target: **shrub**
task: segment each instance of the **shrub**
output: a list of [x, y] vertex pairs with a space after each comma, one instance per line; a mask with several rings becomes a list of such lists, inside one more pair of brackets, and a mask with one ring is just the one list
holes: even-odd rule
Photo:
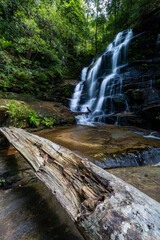
[[33, 109], [29, 108], [29, 106], [24, 103], [25, 102], [12, 100], [5, 106], [1, 106], [1, 107], [6, 109], [11, 121], [10, 122], [11, 125], [18, 127], [37, 127], [41, 125], [42, 126], [52, 128], [55, 123], [56, 119], [55, 117], [43, 117], [35, 112]]
[[56, 120], [55, 116], [54, 118], [50, 117], [44, 117], [43, 121], [42, 119], [42, 124], [47, 127], [52, 128]]
[[23, 102], [12, 100], [7, 104], [5, 105], [7, 106], [0, 106], [6, 109], [11, 121], [10, 124], [14, 126], [26, 127], [28, 118], [29, 114], [29, 110], [30, 111], [27, 105]]
[[31, 80], [32, 76], [31, 77], [32, 73], [31, 72], [18, 69], [14, 69], [13, 72], [13, 77], [17, 79], [18, 80], [23, 80], [23, 82], [27, 82]]

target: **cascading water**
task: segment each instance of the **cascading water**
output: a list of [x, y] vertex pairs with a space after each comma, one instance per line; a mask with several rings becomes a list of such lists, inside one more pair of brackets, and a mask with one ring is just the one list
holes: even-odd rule
[[122, 92], [123, 84], [123, 78], [120, 73], [121, 69], [126, 65], [128, 45], [131, 39], [132, 39], [133, 33], [131, 29], [118, 33], [118, 34], [113, 42], [109, 45], [104, 53], [96, 61], [91, 69], [85, 67], [82, 71], [81, 82], [76, 86], [70, 105], [70, 109], [75, 112], [84, 112], [88, 113], [77, 116], [78, 124], [89, 124], [95, 122], [106, 122], [107, 117], [116, 113], [124, 111], [129, 111], [129, 107], [127, 102]]
[[78, 111], [79, 104], [83, 88], [84, 87], [83, 82], [85, 81], [87, 73], [88, 67], [85, 67], [82, 71], [81, 78], [81, 82], [77, 84], [76, 89], [75, 87], [74, 93], [71, 100], [70, 105], [70, 109], [74, 112]]

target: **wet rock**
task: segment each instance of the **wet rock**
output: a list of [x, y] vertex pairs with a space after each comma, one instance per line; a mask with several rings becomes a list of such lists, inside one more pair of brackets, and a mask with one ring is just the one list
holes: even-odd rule
[[160, 162], [160, 148], [148, 148], [144, 149], [133, 149], [135, 150], [128, 149], [125, 153], [121, 152], [117, 152], [116, 154], [103, 154], [101, 159], [100, 160], [92, 159], [92, 160], [94, 163], [102, 168], [108, 168], [131, 167], [135, 167], [142, 166], [159, 164]]
[[[128, 90], [128, 94], [127, 95], [132, 99], [132, 103], [130, 100], [130, 104], [138, 103], [140, 103], [144, 105], [149, 105], [155, 103], [159, 103], [160, 101], [160, 97], [159, 90], [158, 90], [154, 88], [147, 88], [143, 89], [135, 89], [137, 90], [132, 89]], [[133, 102], [134, 100], [134, 103]]]
[[106, 170], [120, 178], [129, 183], [140, 190], [159, 202], [160, 202], [160, 176], [159, 171], [160, 173], [160, 167], [158, 166], [148, 166], [144, 167], [138, 167], [122, 168], [112, 169], [108, 169]]
[[18, 154], [7, 157], [1, 157], [0, 166], [0, 179], [5, 180], [5, 186], [0, 185], [0, 210], [0, 240], [5, 240], [22, 239], [24, 240], [33, 239], [37, 240], [42, 239], [48, 240], [55, 239], [60, 240], [64, 239], [69, 240], [84, 240], [81, 236], [68, 216], [60, 205], [56, 200], [48, 189], [43, 183], [38, 181], [30, 167], [26, 161]]
[[[117, 169], [111, 169], [107, 168], [107, 172], [108, 171], [112, 173], [135, 186], [137, 188], [144, 192], [158, 201], [160, 201], [160, 188], [159, 184], [160, 180], [160, 173], [159, 175], [160, 168], [158, 165], [154, 167], [149, 166], [145, 167], [131, 167], [132, 166], [139, 166], [158, 163], [160, 160], [160, 140], [157, 139], [144, 137], [136, 132], [144, 134], [144, 136], [149, 136], [150, 134], [149, 130], [144, 130], [136, 128], [131, 129], [127, 127], [122, 127], [98, 125], [94, 127], [86, 126], [80, 126], [76, 125], [74, 126], [70, 126], [48, 131], [46, 130], [39, 133], [39, 136], [45, 137], [54, 142], [62, 145], [83, 156], [88, 158], [92, 161], [94, 161], [97, 165], [105, 168], [110, 166], [111, 168], [115, 166]], [[158, 132], [152, 132], [152, 136], [160, 137], [159, 136]], [[131, 166], [128, 168], [122, 168], [125, 166]]]
[[147, 126], [148, 128], [152, 128], [152, 124], [146, 120], [147, 119], [141, 117], [140, 115], [136, 114], [133, 112], [124, 112], [122, 113], [118, 113], [110, 116], [106, 116], [105, 118], [105, 122], [108, 124], [115, 124], [117, 127], [117, 125], [122, 126], [135, 126], [142, 127]]
[[160, 56], [160, 34], [158, 34], [157, 39], [157, 44], [156, 42], [157, 46], [157, 51], [158, 49], [157, 55]]
[[[160, 62], [160, 58], [158, 54], [159, 48], [159, 28], [158, 23], [159, 19], [159, 15], [155, 14], [145, 19], [141, 24], [142, 29], [134, 28], [134, 36], [132, 40], [129, 48], [128, 57], [129, 63], [120, 69], [120, 74], [123, 80], [123, 92], [125, 95], [131, 112], [135, 112], [136, 117], [126, 116], [121, 117], [120, 123], [123, 125], [134, 125], [154, 129], [159, 129], [158, 124], [155, 120], [157, 114], [156, 111], [159, 111], [158, 106], [160, 103], [160, 70], [159, 66]], [[122, 112], [119, 105], [119, 113]], [[148, 21], [148, 25], [143, 23]], [[157, 107], [152, 106], [157, 104]], [[152, 26], [152, 28], [150, 27], [147, 26]], [[137, 120], [133, 119], [136, 118]]]
[[[160, 148], [160, 140], [157, 139], [144, 137], [136, 132], [135, 131], [134, 127], [131, 131], [128, 127], [121, 127], [110, 125], [95, 125], [94, 127], [77, 125], [67, 126], [62, 128], [51, 130], [45, 130], [38, 133], [37, 134], [65, 147], [66, 147], [73, 151], [80, 152], [88, 157], [95, 158], [96, 160], [103, 159], [102, 155], [94, 157], [94, 155], [101, 153], [107, 153], [110, 157], [114, 159], [113, 155], [121, 155], [121, 153], [128, 154], [133, 154], [137, 155], [139, 153], [137, 152], [150, 151], [146, 149], [155, 149]], [[145, 134], [149, 135], [149, 131]]]

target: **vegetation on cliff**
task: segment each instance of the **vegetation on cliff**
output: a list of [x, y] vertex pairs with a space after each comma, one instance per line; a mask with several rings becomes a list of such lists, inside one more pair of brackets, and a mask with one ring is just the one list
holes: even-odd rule
[[159, 8], [159, 0], [143, 0], [139, 1], [131, 0], [111, 0], [107, 1], [97, 0], [60, 0], [52, 1], [53, 0], [22, 1], [4, 0], [0, 2], [0, 60], [0, 89], [3, 91], [11, 91], [16, 92], [29, 93], [43, 99], [52, 99], [53, 89], [56, 89], [54, 96], [58, 98], [62, 95], [66, 97], [70, 96], [71, 91], [68, 87], [63, 89], [63, 93], [59, 94], [61, 87], [64, 78], [74, 78], [79, 76], [81, 67], [88, 64], [92, 57], [103, 51], [108, 43], [112, 40], [116, 33], [123, 29], [139, 24], [143, 16]]

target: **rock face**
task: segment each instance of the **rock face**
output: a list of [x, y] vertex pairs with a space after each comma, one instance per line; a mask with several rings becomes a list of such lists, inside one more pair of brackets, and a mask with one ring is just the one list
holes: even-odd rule
[[67, 107], [60, 103], [55, 102], [43, 101], [37, 100], [39, 101], [27, 102], [29, 106], [33, 109], [39, 114], [40, 114], [45, 117], [54, 117], [54, 115], [57, 119], [57, 124], [73, 124], [75, 121], [75, 117], [74, 113], [71, 112]]
[[[132, 40], [129, 49], [128, 56], [129, 64], [121, 70], [121, 74], [123, 78], [123, 91], [128, 102], [131, 114], [119, 114], [118, 119], [117, 119], [120, 125], [133, 125], [146, 128], [155, 129], [159, 130], [160, 128], [159, 120], [155, 118], [160, 115], [160, 63], [159, 40], [160, 28], [159, 24], [160, 20], [160, 15], [151, 16], [144, 18], [141, 25], [134, 29], [134, 36], [135, 36]], [[118, 115], [114, 115], [111, 119], [115, 119]]]

